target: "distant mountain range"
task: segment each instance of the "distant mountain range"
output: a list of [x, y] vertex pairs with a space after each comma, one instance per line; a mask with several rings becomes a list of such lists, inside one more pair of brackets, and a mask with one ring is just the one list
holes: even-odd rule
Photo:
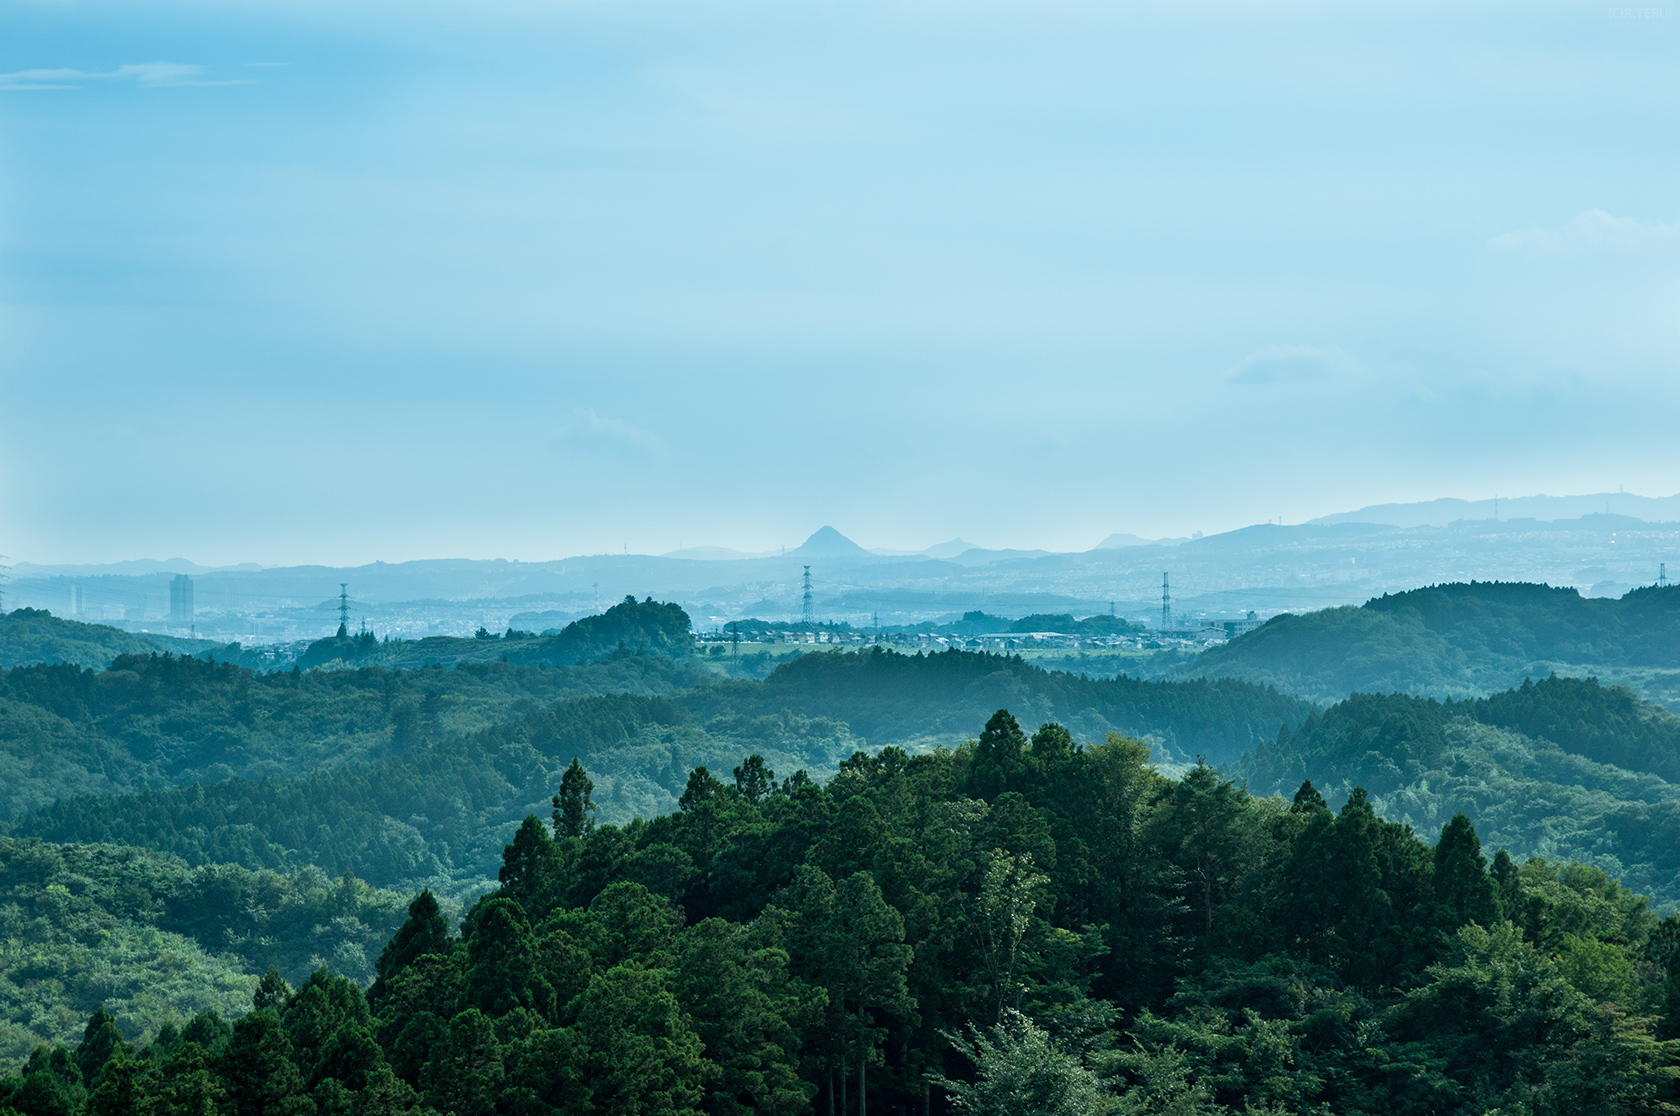
[[1473, 502], [1449, 497], [1423, 502], [1373, 505], [1353, 511], [1325, 516], [1309, 521], [1314, 524], [1371, 523], [1401, 527], [1444, 526], [1463, 520], [1508, 520], [1529, 519], [1553, 521], [1598, 514], [1624, 516], [1651, 522], [1680, 522], [1680, 495], [1654, 498], [1623, 492], [1573, 496], [1538, 495], [1512, 498], [1493, 497]]
[[439, 559], [352, 567], [306, 566], [193, 572], [196, 633], [169, 621], [172, 569], [81, 567], [68, 573], [20, 565], [5, 602], [141, 630], [249, 643], [320, 638], [337, 628], [340, 584], [348, 583], [351, 626], [409, 638], [521, 627], [540, 631], [633, 593], [681, 603], [703, 630], [746, 616], [774, 619], [800, 616], [803, 567], [810, 565], [817, 618], [883, 624], [942, 622], [976, 610], [1014, 619], [1030, 613], [1113, 614], [1159, 626], [1163, 573], [1169, 577], [1169, 623], [1310, 611], [1445, 582], [1516, 581], [1575, 587], [1586, 597], [1619, 597], [1636, 586], [1656, 583], [1670, 563], [1680, 577], [1680, 522], [1662, 523], [1600, 511], [1570, 519], [1505, 518], [1503, 500], [1500, 519], [1457, 518], [1447, 525], [1397, 526], [1365, 521], [1254, 526], [1199, 538], [1154, 540], [1112, 535], [1101, 547], [1081, 553], [986, 549], [955, 539], [919, 554], [877, 553], [828, 526], [785, 554], [749, 555], [692, 548], [669, 555], [598, 555], [539, 562]]

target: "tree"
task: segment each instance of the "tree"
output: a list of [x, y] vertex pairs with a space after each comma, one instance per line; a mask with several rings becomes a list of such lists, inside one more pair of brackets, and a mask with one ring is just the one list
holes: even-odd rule
[[103, 1068], [97, 1085], [88, 1096], [84, 1112], [89, 1116], [133, 1116], [141, 1109], [141, 1095], [140, 1080], [145, 1068], [129, 1056], [125, 1049], [118, 1047]]
[[1307, 780], [1302, 783], [1294, 796], [1290, 810], [1295, 813], [1310, 813], [1329, 809], [1323, 795], [1314, 787], [1311, 781]]
[[277, 1016], [269, 1009], [254, 1011], [235, 1022], [229, 1043], [220, 1060], [221, 1075], [227, 1086], [229, 1108], [233, 1116], [314, 1116], [316, 1105], [304, 1091], [304, 1081], [294, 1061], [292, 1048]]
[[1450, 932], [1469, 922], [1491, 927], [1499, 918], [1499, 906], [1494, 882], [1487, 873], [1478, 838], [1467, 817], [1460, 811], [1444, 828], [1434, 853], [1433, 886], [1442, 929]]
[[859, 1116], [867, 1116], [867, 1065], [875, 1058], [881, 1033], [873, 1018], [876, 1011], [906, 1016], [915, 1009], [905, 980], [913, 951], [904, 942], [904, 918], [886, 902], [877, 883], [869, 873], [859, 871], [841, 882], [835, 892], [833, 914], [827, 933], [830, 960], [839, 988], [838, 1006], [852, 1008], [848, 1028], [858, 1061]]
[[696, 1112], [704, 1083], [718, 1072], [702, 1055], [702, 1043], [670, 988], [665, 970], [618, 965], [596, 975], [580, 998], [575, 1030], [584, 1052], [580, 1058], [591, 1093], [592, 1110], [606, 1116], [686, 1116]]
[[365, 1031], [372, 1028], [372, 1017], [359, 988], [354, 982], [333, 975], [323, 968], [315, 971], [296, 991], [281, 1014], [281, 1021], [295, 1061], [304, 1073], [306, 1086], [313, 1086], [324, 1076], [330, 1076], [317, 1067], [330, 1044], [343, 1028], [348, 1027]]
[[789, 954], [777, 945], [752, 940], [764, 933], [763, 927], [752, 929], [712, 917], [682, 932], [674, 990], [691, 1015], [707, 1057], [719, 1065], [722, 1077], [706, 1097], [705, 1108], [715, 1116], [744, 1116], [748, 1113], [789, 1114], [806, 1111], [814, 1088], [799, 1077], [802, 1037], [821, 1015], [827, 995], [788, 973]]
[[217, 1075], [213, 1073], [205, 1048], [195, 1041], [185, 1040], [160, 1069], [157, 1080], [150, 1089], [153, 1112], [160, 1116], [217, 1116], [227, 1099], [226, 1091]]
[[113, 1058], [131, 1053], [113, 1019], [101, 1006], [92, 1015], [85, 1027], [82, 1041], [74, 1055], [86, 1089], [93, 1090], [106, 1066]]
[[530, 1008], [544, 1015], [553, 1015], [555, 995], [537, 971], [539, 956], [538, 945], [524, 908], [516, 901], [495, 897], [475, 910], [471, 935], [468, 942], [469, 971], [467, 994], [469, 1003], [494, 1019], [518, 1007]]
[[291, 994], [291, 989], [276, 967], [271, 964], [259, 982], [258, 987], [253, 994], [253, 1010], [278, 1012], [283, 1009]]
[[441, 1112], [464, 1116], [489, 1116], [494, 1113], [504, 1080], [503, 1052], [490, 1019], [475, 1008], [469, 1008], [451, 1020], [446, 1034], [437, 1043], [421, 1072], [421, 1084], [429, 1104]]
[[695, 768], [690, 772], [684, 792], [678, 802], [679, 809], [685, 812], [697, 811], [703, 804], [717, 800], [724, 794], [725, 789], [722, 783], [710, 774], [709, 770], [703, 765]]
[[1169, 859], [1185, 873], [1191, 907], [1199, 914], [1200, 932], [1205, 939], [1212, 936], [1215, 926], [1215, 909], [1223, 900], [1245, 862], [1250, 846], [1244, 798], [1233, 782], [1220, 778], [1215, 770], [1201, 761], [1171, 788], [1171, 795], [1163, 800], [1151, 825], [1151, 832]]
[[[446, 953], [450, 950], [448, 924], [433, 893], [426, 887], [411, 901], [405, 922], [387, 943], [376, 962], [377, 986], [381, 986], [422, 956]], [[370, 988], [370, 997], [375, 994]]]
[[745, 802], [756, 807], [769, 792], [774, 783], [774, 771], [767, 767], [762, 756], [755, 753], [747, 757], [742, 764], [733, 770], [733, 777], [737, 791]]
[[985, 1033], [971, 1026], [968, 1035], [946, 1034], [954, 1048], [973, 1063], [977, 1080], [971, 1083], [934, 1076], [931, 1081], [946, 1090], [955, 1109], [970, 1116], [1096, 1116], [1113, 1110], [1115, 1103], [1100, 1078], [1075, 1055], [1061, 1050], [1048, 1034], [1014, 1009], [1005, 1009], [997, 1023]]
[[563, 775], [559, 792], [552, 797], [554, 831], [557, 838], [583, 837], [594, 829], [595, 807], [592, 800], [593, 783], [575, 755]]
[[551, 849], [551, 843], [545, 829], [535, 815], [528, 815], [516, 833], [512, 843], [504, 846], [503, 864], [498, 874], [503, 893], [529, 907], [546, 889], [545, 871]]
[[977, 904], [977, 921], [984, 945], [988, 974], [992, 986], [996, 1022], [1002, 1024], [1006, 1010], [1019, 1014], [1022, 986], [1018, 978], [1022, 942], [1033, 923], [1034, 912], [1050, 882], [1048, 877], [1036, 871], [1031, 853], [1013, 855], [996, 848], [991, 854]]
[[968, 790], [974, 796], [988, 801], [1007, 790], [1015, 789], [1025, 766], [1023, 755], [1027, 746], [1027, 739], [1017, 720], [1005, 709], [999, 709], [988, 720], [976, 744], [968, 775]]

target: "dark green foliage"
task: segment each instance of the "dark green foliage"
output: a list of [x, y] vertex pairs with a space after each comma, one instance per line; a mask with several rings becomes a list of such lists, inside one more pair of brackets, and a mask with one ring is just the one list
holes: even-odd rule
[[420, 958], [429, 955], [447, 953], [450, 949], [448, 924], [435, 897], [429, 889], [424, 889], [409, 905], [406, 920], [385, 946], [375, 966], [379, 981], [387, 983]]
[[[687, 760], [716, 756], [720, 762], [736, 763], [743, 752], [736, 732], [754, 743], [751, 722], [727, 722], [714, 734], [670, 699], [621, 695], [583, 698], [528, 712], [513, 722], [431, 744], [383, 762], [328, 769], [301, 779], [255, 783], [242, 780], [118, 797], [68, 799], [36, 812], [18, 825], [25, 832], [50, 839], [112, 841], [158, 848], [199, 864], [232, 862], [255, 868], [291, 868], [316, 863], [336, 873], [348, 870], [379, 885], [457, 878], [462, 892], [497, 874], [509, 828], [552, 799], [569, 763], [580, 756], [612, 781], [611, 815], [621, 820], [676, 808]], [[840, 724], [804, 721], [796, 755], [752, 747], [776, 764], [831, 766], [858, 743]], [[586, 824], [593, 799], [579, 799]]]
[[269, 1010], [259, 1010], [245, 1016], [234, 1024], [232, 1034], [219, 1062], [220, 1076], [225, 1083], [229, 1111], [235, 1116], [311, 1116], [315, 1106], [304, 1090], [304, 1078], [294, 1059], [294, 1052], [278, 1016]]
[[1016, 719], [1006, 710], [999, 709], [988, 721], [978, 740], [968, 771], [968, 791], [975, 797], [990, 801], [1007, 790], [1014, 790], [1024, 772], [1027, 738]]
[[594, 785], [575, 755], [561, 778], [559, 792], [552, 798], [554, 832], [557, 837], [582, 837], [595, 825], [595, 808], [592, 797]]
[[1498, 920], [1500, 909], [1493, 880], [1488, 874], [1475, 831], [1464, 814], [1458, 812], [1443, 830], [1434, 853], [1433, 888], [1443, 927], [1452, 931], [1468, 922], [1490, 927]]
[[112, 1017], [101, 1007], [89, 1020], [84, 1030], [82, 1040], [76, 1051], [75, 1060], [87, 1088], [94, 1089], [112, 1059], [127, 1058], [128, 1048]]

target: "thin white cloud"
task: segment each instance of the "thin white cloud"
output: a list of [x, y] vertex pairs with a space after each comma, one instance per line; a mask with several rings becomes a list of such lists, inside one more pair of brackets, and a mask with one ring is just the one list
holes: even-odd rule
[[652, 456], [663, 456], [666, 452], [665, 444], [658, 436], [622, 420], [597, 414], [594, 410], [579, 409], [573, 412], [556, 432], [556, 437], [563, 442], [630, 448]]
[[1583, 212], [1562, 225], [1554, 228], [1532, 227], [1495, 236], [1488, 243], [1493, 250], [1508, 254], [1539, 257], [1576, 257], [1598, 254], [1638, 254], [1673, 250], [1680, 245], [1680, 223], [1649, 221], [1613, 216], [1602, 210], [1595, 209]]
[[1356, 364], [1348, 353], [1336, 347], [1295, 344], [1264, 346], [1248, 354], [1227, 376], [1229, 382], [1247, 384], [1266, 384], [1324, 379], [1355, 370]]
[[88, 71], [66, 68], [24, 70], [0, 74], [0, 91], [32, 91], [77, 89], [94, 82], [127, 82], [143, 87], [248, 85], [250, 80], [207, 80], [201, 77], [204, 68], [200, 65], [161, 62], [122, 65], [111, 71]]

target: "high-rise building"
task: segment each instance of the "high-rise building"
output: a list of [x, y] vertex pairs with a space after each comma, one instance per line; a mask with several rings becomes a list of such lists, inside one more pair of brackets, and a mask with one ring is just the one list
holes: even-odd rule
[[193, 583], [189, 576], [182, 574], [174, 577], [170, 584], [170, 624], [180, 626], [186, 626], [192, 624], [194, 616]]

